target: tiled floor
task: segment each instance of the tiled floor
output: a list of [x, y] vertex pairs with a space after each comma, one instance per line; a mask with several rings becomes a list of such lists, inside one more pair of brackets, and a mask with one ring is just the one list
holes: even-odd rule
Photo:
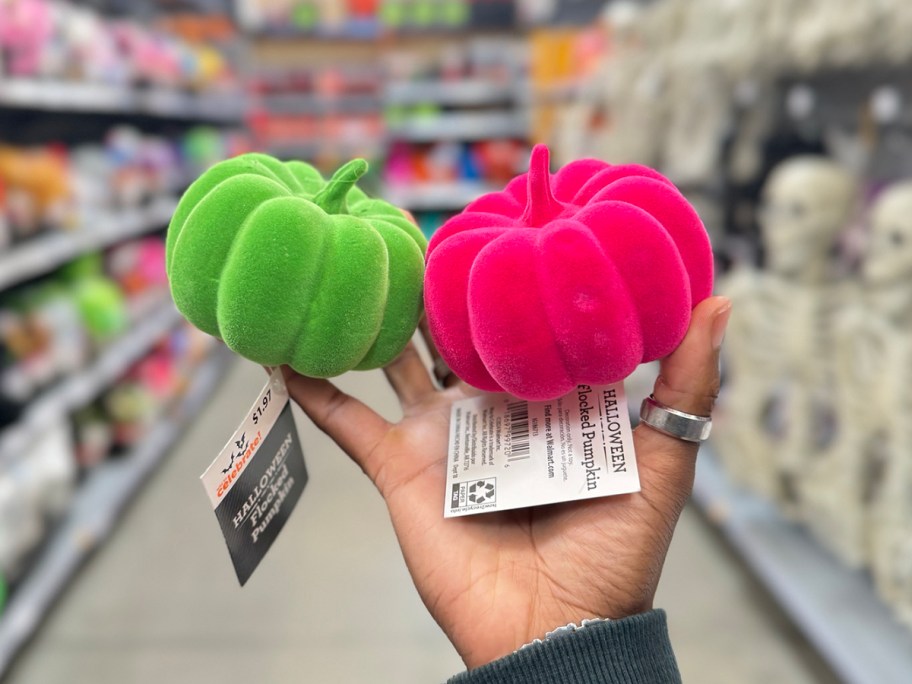
[[[253, 364], [237, 363], [209, 407], [125, 517], [115, 535], [76, 580], [10, 677], [11, 684], [204, 684], [245, 680], [259, 684], [391, 682], [413, 684], [441, 682], [460, 669], [462, 664], [417, 597], [400, 556], [382, 501], [360, 472], [327, 438], [298, 416], [312, 478], [297, 510], [270, 554], [245, 588], [239, 589], [198, 477], [226, 440], [266, 377]], [[706, 684], [822, 683], [832, 681], [701, 518], [690, 509], [683, 516], [666, 568], [657, 604], [669, 610], [672, 635], [685, 681]], [[378, 372], [345, 377], [342, 384], [394, 418], [396, 402]]]

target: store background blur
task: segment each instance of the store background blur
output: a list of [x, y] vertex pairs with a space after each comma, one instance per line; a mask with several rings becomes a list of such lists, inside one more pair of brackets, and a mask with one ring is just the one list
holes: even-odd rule
[[[686, 681], [905, 682], [912, 680], [912, 252], [912, 6], [904, 0], [438, 0], [0, 0], [0, 672], [16, 682], [214, 681], [226, 673], [249, 673], [260, 681], [441, 681], [461, 665], [411, 589], [380, 501], [326, 438], [298, 415], [313, 479], [300, 508], [250, 587], [238, 590], [196, 478], [217, 453], [263, 381], [260, 372], [181, 320], [171, 302], [164, 273], [164, 231], [182, 190], [211, 163], [251, 150], [308, 161], [327, 173], [355, 155], [371, 161], [365, 188], [412, 212], [426, 235], [470, 201], [523, 171], [532, 144], [547, 142], [557, 165], [586, 156], [656, 166], [697, 206], [714, 243], [718, 292], [734, 299], [714, 436], [701, 455], [693, 506], [685, 513], [660, 592]], [[379, 373], [347, 375], [342, 384], [397, 416]], [[648, 392], [650, 367], [631, 382], [631, 395]]]

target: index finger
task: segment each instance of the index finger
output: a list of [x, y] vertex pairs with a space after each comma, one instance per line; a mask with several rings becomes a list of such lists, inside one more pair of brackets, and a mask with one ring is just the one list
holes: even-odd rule
[[284, 366], [282, 372], [290, 395], [310, 419], [359, 465], [371, 480], [375, 482], [380, 463], [373, 457], [377, 452], [376, 447], [380, 444], [390, 429], [390, 423], [362, 402], [338, 389], [328, 380], [305, 377]]

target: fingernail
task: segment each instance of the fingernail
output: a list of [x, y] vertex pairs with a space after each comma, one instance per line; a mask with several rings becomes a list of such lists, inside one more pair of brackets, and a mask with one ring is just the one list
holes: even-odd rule
[[731, 301], [727, 300], [717, 311], [714, 317], [712, 325], [712, 334], [711, 338], [713, 351], [717, 351], [721, 348], [730, 316], [732, 307]]

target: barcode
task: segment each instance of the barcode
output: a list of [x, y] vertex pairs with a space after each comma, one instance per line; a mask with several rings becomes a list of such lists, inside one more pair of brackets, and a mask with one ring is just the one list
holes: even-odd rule
[[528, 402], [523, 401], [508, 404], [507, 409], [511, 441], [510, 455], [506, 457], [508, 461], [526, 459], [530, 457], [530, 443]]

